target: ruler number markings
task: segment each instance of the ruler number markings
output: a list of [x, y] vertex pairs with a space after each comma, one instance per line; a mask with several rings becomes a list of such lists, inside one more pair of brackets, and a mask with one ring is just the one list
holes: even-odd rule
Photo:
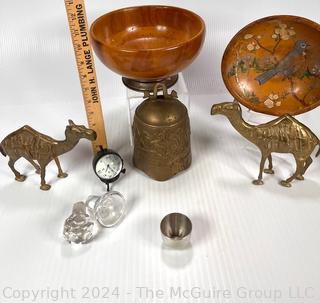
[[101, 145], [107, 148], [107, 143], [104, 125], [99, 92], [97, 80], [92, 49], [89, 41], [88, 24], [85, 9], [84, 0], [65, 0], [65, 4], [68, 17], [68, 21], [78, 69], [79, 75], [89, 126], [97, 132], [97, 140], [93, 144], [94, 151], [97, 151], [98, 146]]

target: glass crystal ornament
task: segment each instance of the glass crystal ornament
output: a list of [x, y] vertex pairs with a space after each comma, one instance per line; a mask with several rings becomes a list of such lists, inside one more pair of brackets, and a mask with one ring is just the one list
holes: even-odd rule
[[72, 213], [65, 221], [63, 234], [66, 240], [70, 243], [83, 244], [89, 242], [93, 237], [94, 222], [92, 220], [90, 216], [87, 212], [87, 208], [85, 202], [78, 202], [74, 204]]

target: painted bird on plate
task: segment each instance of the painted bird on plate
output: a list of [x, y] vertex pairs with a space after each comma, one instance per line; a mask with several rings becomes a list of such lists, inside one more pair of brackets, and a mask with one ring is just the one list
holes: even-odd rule
[[290, 77], [294, 75], [303, 61], [306, 49], [310, 46], [304, 39], [296, 41], [292, 50], [273, 68], [261, 74], [255, 78], [259, 83], [261, 85], [265, 84], [268, 80], [272, 78], [278, 74], [282, 74], [285, 79]]

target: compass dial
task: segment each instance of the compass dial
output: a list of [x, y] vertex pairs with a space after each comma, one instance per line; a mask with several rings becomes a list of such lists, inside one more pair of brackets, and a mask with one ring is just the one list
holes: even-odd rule
[[103, 156], [97, 161], [96, 166], [96, 172], [98, 176], [102, 179], [108, 179], [106, 180], [112, 179], [119, 175], [121, 173], [122, 167], [122, 161], [120, 157], [118, 155], [114, 154], [108, 154]]

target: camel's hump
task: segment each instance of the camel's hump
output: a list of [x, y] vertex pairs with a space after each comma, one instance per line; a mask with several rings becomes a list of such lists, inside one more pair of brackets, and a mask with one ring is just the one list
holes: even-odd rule
[[272, 126], [275, 126], [283, 123], [286, 124], [290, 123], [291, 124], [293, 123], [301, 125], [299, 124], [301, 124], [298, 120], [291, 116], [287, 114], [284, 115], [279, 117], [269, 122], [262, 124], [261, 124], [256, 127], [261, 128]]
[[263, 128], [273, 126], [273, 127], [278, 126], [282, 125], [280, 124], [287, 125], [292, 125], [294, 124], [298, 126], [298, 128], [304, 129], [308, 131], [314, 135], [312, 131], [305, 125], [300, 122], [292, 116], [288, 114], [286, 114], [284, 115], [266, 123], [258, 125], [257, 128]]
[[22, 127], [8, 135], [3, 141], [3, 142], [10, 138], [12, 138], [16, 136], [22, 136], [33, 137], [33, 138], [37, 137], [41, 139], [43, 141], [50, 144], [56, 144], [56, 140], [48, 136], [37, 131], [31, 127], [27, 125], [26, 125]]
[[51, 144], [55, 144], [57, 143], [56, 140], [55, 140], [51, 137], [41, 133], [35, 130], [31, 127], [27, 125], [25, 125], [22, 129], [28, 132], [34, 136], [38, 136], [39, 137], [44, 141]]
[[290, 115], [286, 114], [278, 118], [267, 123], [263, 124], [257, 126], [257, 129], [262, 132], [266, 132], [274, 135], [278, 133], [279, 134], [292, 136], [296, 138], [304, 138], [308, 137], [313, 139], [315, 143], [319, 141], [316, 135], [306, 126]]

